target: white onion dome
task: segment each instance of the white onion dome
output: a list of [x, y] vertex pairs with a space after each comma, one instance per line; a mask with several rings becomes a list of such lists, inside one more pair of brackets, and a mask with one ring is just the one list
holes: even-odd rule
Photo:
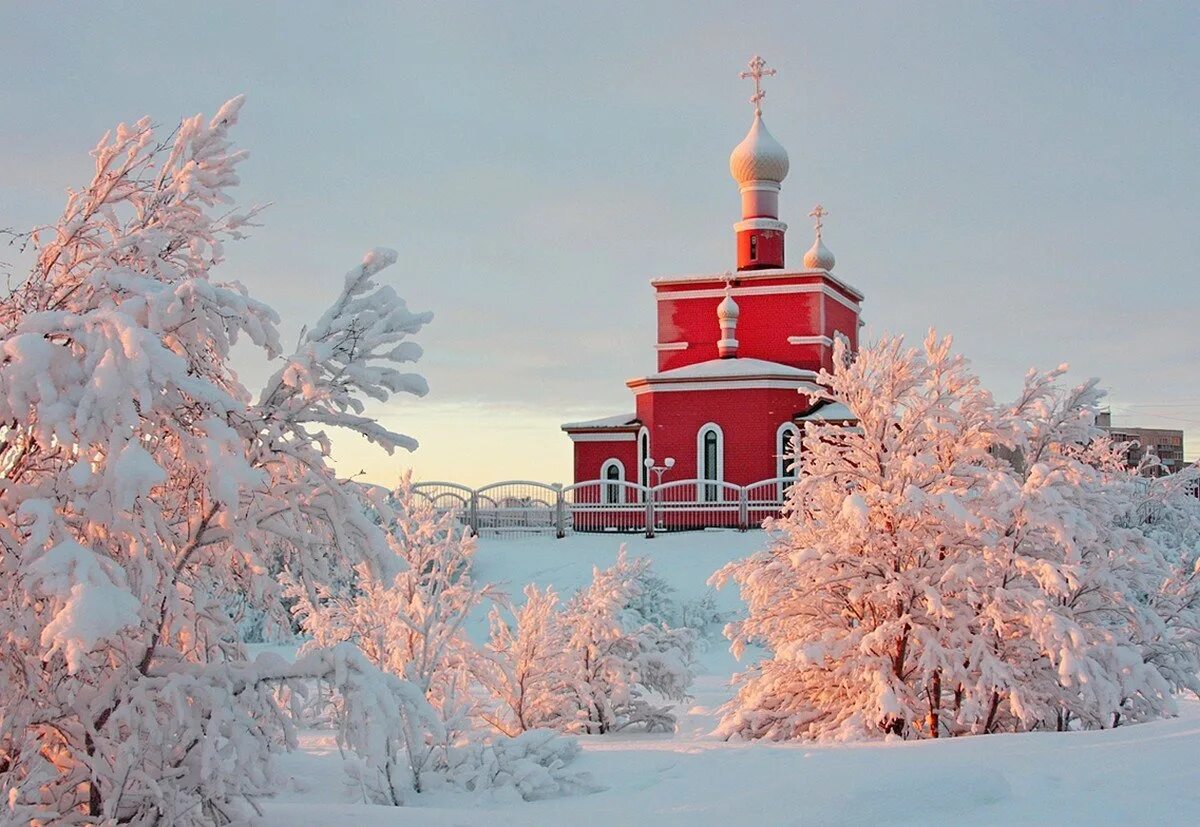
[[740, 308], [730, 294], [726, 293], [723, 299], [718, 306], [717, 311], [719, 321], [734, 320], [738, 320], [740, 313]]
[[735, 148], [730, 157], [730, 171], [732, 176], [740, 186], [753, 181], [764, 181], [780, 183], [786, 178], [789, 170], [789, 159], [786, 151], [771, 135], [764, 124], [760, 113], [756, 113], [753, 123], [746, 137]]
[[806, 269], [815, 269], [831, 271], [835, 263], [835, 258], [831, 251], [824, 245], [820, 234], [818, 233], [811, 248], [804, 255], [803, 262]]

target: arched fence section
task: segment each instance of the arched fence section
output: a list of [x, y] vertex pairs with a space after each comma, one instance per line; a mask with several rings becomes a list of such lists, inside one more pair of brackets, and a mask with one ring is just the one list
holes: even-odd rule
[[550, 535], [560, 537], [577, 532], [643, 533], [649, 537], [665, 532], [718, 528], [746, 530], [760, 527], [764, 520], [780, 514], [790, 478], [780, 477], [741, 486], [723, 481], [702, 479], [676, 480], [649, 487], [622, 480], [589, 480], [566, 486], [523, 480], [502, 481], [474, 489], [455, 483], [438, 481], [414, 483], [413, 491], [428, 498], [439, 511], [453, 511], [462, 525], [479, 535], [496, 536]]

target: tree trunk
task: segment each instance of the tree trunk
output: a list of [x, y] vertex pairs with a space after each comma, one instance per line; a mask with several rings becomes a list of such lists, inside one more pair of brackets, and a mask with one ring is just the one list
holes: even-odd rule
[[942, 691], [940, 670], [936, 670], [934, 674], [928, 691], [929, 697], [929, 713], [928, 722], [931, 738], [938, 738], [940, 725], [940, 704]]
[[999, 706], [1000, 696], [998, 691], [993, 691], [987, 717], [985, 722], [984, 731], [985, 734], [990, 732]]

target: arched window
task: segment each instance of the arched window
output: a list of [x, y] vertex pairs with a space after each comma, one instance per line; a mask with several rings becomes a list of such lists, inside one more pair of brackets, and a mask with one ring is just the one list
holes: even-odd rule
[[784, 422], [777, 430], [775, 451], [776, 461], [776, 477], [784, 479], [779, 484], [779, 497], [782, 499], [790, 482], [786, 481], [797, 479], [799, 471], [799, 455], [801, 448], [797, 427], [792, 422]]
[[610, 504], [620, 503], [623, 499], [622, 494], [622, 486], [614, 483], [624, 482], [625, 476], [625, 469], [620, 460], [614, 458], [606, 461], [603, 465], [601, 471], [601, 478], [606, 481], [603, 486], [603, 502]]
[[718, 482], [723, 480], [723, 434], [719, 426], [714, 423], [708, 423], [700, 428], [697, 438], [697, 473], [699, 478], [704, 481], [698, 484], [698, 498], [707, 502], [715, 502], [720, 500], [720, 486], [711, 484], [706, 481]]
[[[640, 484], [645, 487], [649, 487], [650, 470], [646, 467], [645, 460], [650, 457], [649, 442], [649, 432], [647, 428], [643, 427], [639, 432], [638, 439], [638, 476]], [[641, 498], [644, 499], [644, 492], [641, 492]]]
[[758, 256], [758, 235], [751, 235], [749, 243], [750, 248], [749, 257], [751, 261], [756, 261]]

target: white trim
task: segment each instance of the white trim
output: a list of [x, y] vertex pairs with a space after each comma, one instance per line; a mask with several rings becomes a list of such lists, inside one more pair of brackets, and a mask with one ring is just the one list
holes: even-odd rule
[[568, 433], [568, 435], [573, 442], [609, 442], [636, 441], [636, 434], [632, 432], [617, 432], [609, 433], [587, 432], [585, 433]]
[[679, 351], [687, 349], [689, 345], [689, 343], [685, 341], [681, 342], [656, 343], [655, 348], [658, 351]]
[[637, 395], [648, 394], [651, 390], [657, 394], [665, 394], [669, 392], [691, 390], [793, 390], [799, 393], [817, 377], [815, 372], [810, 378], [798, 377], [791, 379], [763, 379], [750, 376], [743, 379], [714, 379], [707, 382], [663, 382], [653, 379], [631, 379], [624, 384]]
[[[698, 429], [696, 439], [697, 451], [696, 455], [697, 501], [704, 501], [704, 490], [707, 483], [714, 482], [724, 482], [724, 451], [725, 443], [723, 431], [717, 423], [707, 422]], [[710, 430], [715, 432], [717, 436], [716, 479], [711, 479], [704, 476], [704, 437]], [[718, 500], [722, 489], [718, 486]]]
[[805, 384], [804, 379], [763, 379], [758, 382], [681, 382], [658, 384], [649, 382], [643, 385], [638, 385], [633, 389], [635, 397], [652, 391], [656, 394], [665, 394], [669, 392], [689, 390], [792, 390], [800, 392], [800, 385]]
[[[847, 298], [826, 284], [800, 284], [798, 285], [766, 285], [739, 287], [733, 287], [729, 293], [734, 296], [776, 295], [805, 293], [822, 293], [858, 313], [862, 307], [856, 302]], [[727, 294], [723, 288], [700, 289], [660, 292], [656, 292], [656, 300], [660, 301], [721, 298]]]
[[774, 230], [780, 232], [786, 232], [787, 228], [787, 224], [777, 219], [765, 217], [758, 217], [741, 220], [733, 225], [735, 232], [741, 232], [751, 230]]
[[[739, 284], [744, 282], [800, 276], [819, 277], [839, 286], [860, 300], [864, 298], [862, 293], [841, 279], [822, 269], [798, 269], [775, 268], [769, 269], [737, 272], [733, 277]], [[676, 285], [703, 282], [723, 283], [725, 274], [705, 274], [655, 278], [651, 280], [651, 286]]]
[[[642, 426], [636, 436], [638, 469], [638, 480], [639, 484], [645, 487], [649, 487], [650, 481], [650, 470], [645, 467], [645, 459], [651, 456], [648, 427]], [[644, 452], [642, 449], [642, 440], [644, 436], [646, 439], [646, 447]]]
[[[600, 471], [602, 501], [606, 504], [620, 504], [624, 502], [624, 485], [614, 485], [614, 483], [621, 483], [626, 481], [626, 474], [624, 464], [618, 458], [610, 458], [602, 463]], [[609, 480], [608, 475], [608, 470], [613, 467], [617, 467], [619, 473], [618, 480]], [[617, 493], [614, 500], [609, 499], [610, 487]]]
[[822, 345], [828, 347], [832, 347], [834, 341], [829, 337], [822, 334], [817, 336], [791, 336], [787, 337], [788, 343], [794, 345]]

